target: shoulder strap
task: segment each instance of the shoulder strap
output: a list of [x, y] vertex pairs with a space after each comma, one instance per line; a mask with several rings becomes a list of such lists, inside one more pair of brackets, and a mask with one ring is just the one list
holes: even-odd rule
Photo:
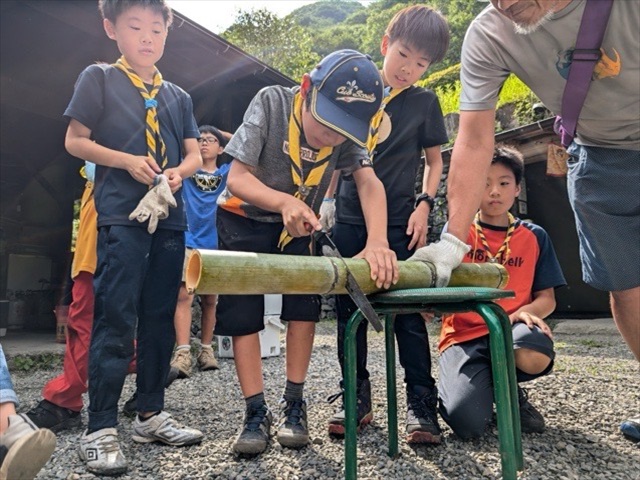
[[593, 71], [601, 55], [600, 49], [610, 14], [613, 0], [587, 0], [581, 21], [575, 48], [573, 52], [571, 64], [562, 99], [561, 114], [562, 118], [559, 132], [563, 146], [568, 147], [576, 133], [577, 124], [590, 84]]

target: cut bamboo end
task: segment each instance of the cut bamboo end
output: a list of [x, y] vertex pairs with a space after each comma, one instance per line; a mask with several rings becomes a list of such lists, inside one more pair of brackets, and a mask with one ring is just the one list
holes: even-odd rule
[[202, 258], [200, 252], [193, 249], [187, 262], [187, 266], [185, 274], [185, 284], [188, 294], [193, 295], [195, 292], [197, 287], [200, 282], [202, 269]]

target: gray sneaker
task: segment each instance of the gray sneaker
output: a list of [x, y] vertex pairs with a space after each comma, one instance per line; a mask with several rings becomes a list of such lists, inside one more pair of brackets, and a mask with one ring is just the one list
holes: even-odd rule
[[243, 426], [234, 443], [233, 450], [238, 455], [254, 456], [259, 454], [266, 450], [270, 436], [270, 430], [273, 418], [271, 412], [265, 403], [259, 403], [257, 402], [247, 406], [244, 419]]
[[117, 431], [115, 428], [105, 428], [89, 434], [85, 432], [80, 439], [79, 452], [79, 456], [86, 464], [88, 470], [94, 474], [110, 476], [125, 473], [128, 467], [127, 461], [120, 448], [118, 440]]
[[56, 443], [56, 438], [54, 433], [47, 429], [38, 428], [25, 414], [8, 416], [8, 427], [0, 437], [0, 455], [1, 459], [0, 479], [33, 479], [47, 462], [53, 453]]
[[292, 448], [301, 448], [305, 446], [309, 443], [309, 434], [307, 424], [307, 408], [306, 401], [303, 399], [288, 401], [282, 398], [279, 403], [279, 424], [277, 432], [277, 440], [282, 446]]
[[142, 422], [137, 415], [133, 425], [133, 434], [132, 439], [137, 442], [142, 443], [160, 442], [172, 446], [186, 446], [196, 444], [201, 442], [203, 438], [203, 433], [198, 430], [184, 426], [175, 421], [168, 412], [163, 411]]

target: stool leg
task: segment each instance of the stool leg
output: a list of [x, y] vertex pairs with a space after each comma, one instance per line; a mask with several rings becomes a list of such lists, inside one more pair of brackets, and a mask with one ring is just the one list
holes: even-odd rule
[[494, 312], [500, 321], [504, 332], [505, 349], [507, 353], [505, 357], [507, 361], [508, 376], [510, 380], [509, 387], [509, 391], [511, 402], [515, 451], [517, 456], [517, 469], [521, 471], [524, 467], [523, 462], [522, 444], [521, 427], [519, 409], [519, 403], [517, 391], [517, 381], [513, 349], [512, 325], [504, 310], [497, 304], [492, 303], [488, 305]]
[[360, 323], [364, 318], [359, 309], [350, 318], [347, 323], [345, 332], [344, 345], [345, 358], [344, 363], [344, 392], [345, 414], [345, 480], [355, 480], [357, 477], [357, 359], [356, 332]]
[[489, 328], [491, 359], [498, 427], [498, 435], [501, 455], [502, 471], [504, 480], [517, 480], [517, 471], [518, 455], [516, 451], [513, 412], [511, 403], [510, 386], [510, 381], [506, 358], [509, 354], [513, 355], [512, 348], [506, 351], [505, 346], [505, 332], [498, 316], [492, 308], [485, 304], [480, 303], [475, 305], [475, 310], [480, 314]]
[[398, 426], [397, 403], [396, 378], [395, 357], [395, 341], [394, 326], [395, 314], [387, 314], [385, 317], [385, 335], [386, 357], [387, 396], [388, 430], [388, 454], [391, 458], [398, 456]]

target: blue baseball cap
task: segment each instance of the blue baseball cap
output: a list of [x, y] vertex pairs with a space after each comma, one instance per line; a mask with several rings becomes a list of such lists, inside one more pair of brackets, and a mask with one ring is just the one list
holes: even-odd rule
[[323, 58], [310, 74], [312, 85], [310, 110], [314, 119], [363, 147], [367, 144], [371, 119], [379, 109], [384, 95], [384, 88], [383, 81], [377, 67], [369, 56], [354, 50], [344, 49], [333, 52]]

